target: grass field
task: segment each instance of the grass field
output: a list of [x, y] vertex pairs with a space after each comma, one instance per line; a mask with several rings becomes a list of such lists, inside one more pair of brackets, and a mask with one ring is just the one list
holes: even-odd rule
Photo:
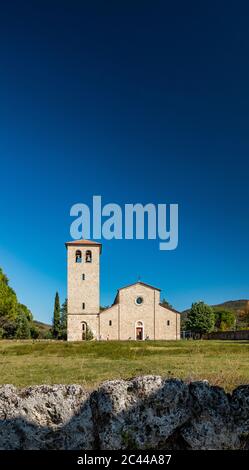
[[9, 341], [1, 340], [0, 345], [0, 384], [11, 383], [17, 386], [24, 386], [45, 383], [49, 384], [58, 383], [79, 383], [90, 389], [105, 380], [120, 378], [129, 378], [144, 374], [157, 374], [167, 377], [178, 377], [188, 381], [192, 380], [207, 379], [210, 383], [224, 387], [228, 391], [241, 384], [249, 383], [249, 341], [188, 341], [166, 342], [162, 341], [152, 342], [91, 342], [71, 343], [51, 341]]

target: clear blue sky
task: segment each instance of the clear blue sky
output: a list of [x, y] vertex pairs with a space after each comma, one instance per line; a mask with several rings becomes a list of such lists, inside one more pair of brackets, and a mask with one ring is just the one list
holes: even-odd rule
[[51, 320], [55, 290], [59, 291], [62, 301], [66, 295], [66, 254], [64, 242], [70, 238], [70, 206], [77, 202], [90, 203], [93, 195], [102, 195], [104, 203], [179, 203], [179, 247], [173, 252], [159, 252], [158, 241], [104, 241], [101, 270], [101, 304], [112, 303], [117, 288], [137, 280], [139, 274], [142, 280], [162, 288], [162, 294], [180, 311], [199, 299], [213, 304], [227, 299], [248, 298], [249, 274], [248, 234], [249, 230], [248, 204], [249, 192], [249, 46], [248, 23], [249, 8], [246, 2], [208, 2], [124, 1], [94, 2], [32, 1], [11, 1], [1, 5], [0, 26], [0, 160], [0, 228], [0, 263], [21, 300], [31, 308], [36, 318], [45, 321]]

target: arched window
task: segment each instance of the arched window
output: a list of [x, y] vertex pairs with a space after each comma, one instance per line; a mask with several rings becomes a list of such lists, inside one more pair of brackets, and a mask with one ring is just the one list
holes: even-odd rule
[[75, 253], [75, 262], [77, 263], [81, 263], [82, 261], [82, 254], [80, 250], [77, 250]]
[[86, 251], [85, 259], [86, 263], [91, 263], [92, 261], [92, 252], [89, 250]]

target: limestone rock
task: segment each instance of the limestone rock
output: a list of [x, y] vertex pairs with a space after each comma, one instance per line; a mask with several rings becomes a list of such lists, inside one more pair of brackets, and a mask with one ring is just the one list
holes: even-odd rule
[[96, 396], [97, 400], [98, 420], [100, 424], [99, 439], [99, 445], [101, 449], [117, 449], [130, 447], [142, 449], [151, 448], [163, 448], [167, 439], [173, 432], [177, 428], [185, 423], [191, 417], [191, 409], [188, 403], [190, 398], [188, 386], [179, 380], [164, 380], [160, 377], [147, 376], [143, 377], [139, 377], [131, 381], [117, 381], [104, 383], [100, 388]]
[[106, 382], [90, 394], [79, 385], [43, 385], [18, 389], [11, 385], [0, 386], [0, 449], [76, 449], [81, 450], [90, 449], [163, 449], [167, 450], [182, 449], [249, 449], [249, 385], [240, 386], [231, 394], [226, 394], [222, 388], [210, 386], [206, 381], [187, 384], [177, 379], [167, 380], [157, 376], [136, 377], [128, 381], [120, 380]]
[[46, 449], [59, 448], [63, 449], [86, 448], [91, 449], [93, 444], [93, 428], [92, 415], [89, 400], [89, 394], [84, 391], [80, 385], [69, 385], [71, 386], [60, 385], [48, 386], [50, 385], [35, 386], [20, 390], [10, 385], [0, 387], [0, 449]]
[[230, 398], [220, 387], [211, 387], [208, 383], [197, 382], [189, 385], [190, 394], [192, 395], [192, 408], [191, 419], [181, 430], [181, 434], [188, 445], [192, 449], [200, 450], [205, 449], [236, 449], [240, 447], [240, 442], [235, 429], [235, 425], [231, 409]]

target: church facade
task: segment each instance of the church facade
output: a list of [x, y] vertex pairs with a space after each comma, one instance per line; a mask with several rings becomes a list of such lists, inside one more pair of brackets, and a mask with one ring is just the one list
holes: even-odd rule
[[160, 289], [142, 282], [138, 282], [119, 289], [111, 307], [100, 311], [100, 258], [102, 247], [101, 243], [88, 240], [79, 240], [66, 243], [67, 253], [67, 283], [68, 305], [68, 341], [81, 341], [86, 339], [89, 329], [96, 340], [175, 340], [180, 339], [180, 313], [173, 309], [167, 308], [160, 303]]

